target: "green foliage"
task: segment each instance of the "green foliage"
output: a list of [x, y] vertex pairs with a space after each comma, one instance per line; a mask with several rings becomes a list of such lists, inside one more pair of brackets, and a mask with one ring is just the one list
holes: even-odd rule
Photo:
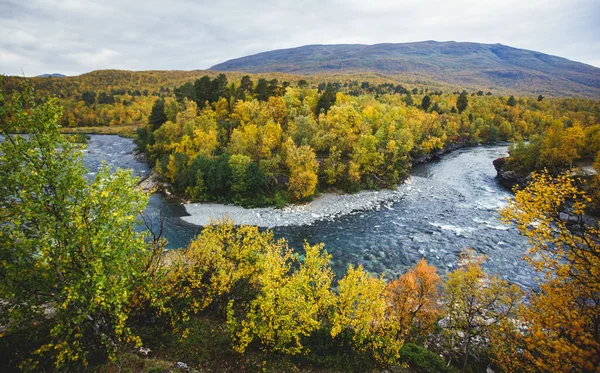
[[429, 95], [425, 95], [422, 100], [421, 103], [421, 107], [426, 111], [428, 110], [431, 104], [431, 99]]
[[318, 101], [316, 109], [316, 113], [327, 113], [331, 106], [335, 105], [336, 97], [336, 93], [333, 84], [327, 83], [325, 91], [321, 96]]
[[192, 197], [198, 200], [205, 200], [209, 199], [213, 196], [229, 196], [231, 185], [231, 169], [229, 165], [229, 156], [224, 154], [215, 159], [210, 159], [203, 156], [199, 156], [193, 160], [189, 168], [189, 176], [190, 184], [188, 188], [193, 188], [200, 187], [203, 193], [190, 193]]
[[168, 120], [165, 111], [165, 103], [163, 99], [159, 99], [155, 101], [152, 110], [148, 118], [148, 121], [151, 126], [152, 131], [158, 130], [157, 129]]
[[[127, 343], [140, 344], [139, 340], [129, 327], [130, 305], [133, 296], [145, 286], [147, 266], [151, 253], [142, 235], [134, 230], [135, 220], [146, 204], [147, 196], [134, 189], [136, 181], [128, 171], [121, 170], [111, 173], [108, 166], [103, 167], [92, 181], [86, 181], [81, 152], [58, 132], [61, 110], [54, 98], [35, 105], [32, 88], [24, 87], [21, 94], [14, 94], [9, 102], [0, 93], [0, 133], [5, 137], [0, 146], [0, 229], [0, 272], [1, 324], [8, 326], [8, 334], [43, 322], [49, 330], [45, 342], [30, 355], [31, 360], [21, 367], [34, 369], [38, 360], [48, 356], [57, 368], [85, 363], [90, 350], [98, 350], [112, 358], [119, 347]], [[28, 137], [10, 134], [18, 131], [28, 132]]]
[[412, 106], [414, 105], [414, 101], [410, 92], [407, 92], [404, 101], [407, 107], [408, 106]]
[[231, 189], [232, 199], [236, 204], [249, 205], [254, 203], [260, 205], [260, 199], [265, 193], [264, 189], [267, 183], [265, 175], [260, 169], [257, 164], [248, 157], [240, 154], [237, 154], [230, 157], [229, 162], [229, 166], [231, 170]]
[[459, 114], [461, 113], [467, 108], [468, 104], [468, 96], [466, 91], [463, 91], [459, 96], [456, 102], [456, 110], [457, 108]]
[[428, 373], [432, 372], [447, 373], [458, 373], [458, 370], [451, 366], [447, 366], [443, 359], [434, 353], [425, 348], [412, 343], [405, 343], [400, 351], [401, 360], [400, 361], [409, 365], [411, 369], [418, 373]]
[[512, 94], [508, 99], [506, 103], [508, 106], [512, 106], [514, 107], [517, 103], [515, 98]]
[[95, 92], [87, 91], [82, 94], [81, 98], [85, 103], [85, 104], [89, 106], [94, 104], [96, 101], [96, 94]]

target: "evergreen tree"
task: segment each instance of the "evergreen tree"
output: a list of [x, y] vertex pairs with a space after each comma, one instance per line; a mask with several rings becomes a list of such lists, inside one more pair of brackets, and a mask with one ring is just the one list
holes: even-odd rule
[[88, 106], [90, 106], [94, 104], [96, 100], [96, 96], [95, 92], [87, 91], [82, 94], [81, 98], [85, 103]]
[[431, 98], [427, 95], [425, 95], [422, 100], [421, 105], [421, 106], [423, 109], [423, 110], [427, 111], [431, 104]]
[[406, 96], [404, 101], [405, 101], [406, 106], [410, 106], [414, 105], [414, 101], [410, 92], [407, 92]]
[[175, 88], [174, 93], [178, 101], [182, 102], [185, 98], [189, 99], [190, 100], [197, 101], [197, 99], [194, 84], [190, 82], [187, 82], [181, 86], [177, 88]]
[[211, 101], [212, 95], [212, 84], [211, 80], [209, 76], [206, 75], [201, 78], [196, 80], [194, 83], [194, 89], [196, 98], [195, 100], [198, 105], [198, 107], [203, 108], [206, 101]]
[[246, 75], [241, 78], [240, 87], [240, 89], [244, 91], [244, 93], [252, 93], [253, 91], [253, 87], [254, 85], [250, 77], [251, 76]]
[[514, 96], [512, 94], [507, 101], [508, 102], [506, 102], [508, 106], [514, 107], [516, 104], [516, 100]]
[[274, 79], [270, 80], [268, 85], [267, 88], [267, 92], [269, 97], [276, 96], [280, 93], [280, 88], [277, 79]]
[[167, 117], [164, 110], [165, 104], [164, 100], [159, 99], [154, 102], [151, 113], [148, 120], [152, 127], [153, 131], [159, 128], [163, 124], [167, 121]]
[[98, 96], [98, 101], [97, 99], [98, 104], [114, 104], [114, 98], [112, 95], [108, 95], [104, 92], [100, 92]]
[[317, 114], [322, 112], [326, 113], [330, 108], [330, 107], [334, 105], [336, 100], [336, 93], [334, 88], [331, 83], [327, 83], [324, 94], [319, 98], [317, 105]]
[[265, 78], [260, 78], [257, 83], [255, 90], [256, 98], [261, 101], [267, 101], [268, 99], [268, 90], [267, 92], [268, 84]]
[[466, 91], [463, 91], [459, 96], [456, 102], [456, 108], [458, 111], [458, 113], [461, 113], [467, 108], [468, 104], [468, 96]]
[[228, 80], [225, 74], [220, 74], [212, 81], [211, 85], [212, 91], [210, 97], [210, 102], [218, 102], [219, 98], [223, 97], [227, 98], [227, 86]]

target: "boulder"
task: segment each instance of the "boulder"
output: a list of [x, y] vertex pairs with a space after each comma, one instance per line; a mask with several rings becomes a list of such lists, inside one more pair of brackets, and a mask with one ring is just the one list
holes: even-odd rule
[[516, 185], [524, 186], [527, 181], [527, 177], [520, 174], [514, 171], [509, 170], [505, 170], [506, 158], [502, 157], [493, 161], [493, 164], [497, 172], [497, 177], [499, 184], [508, 189], [513, 190]]

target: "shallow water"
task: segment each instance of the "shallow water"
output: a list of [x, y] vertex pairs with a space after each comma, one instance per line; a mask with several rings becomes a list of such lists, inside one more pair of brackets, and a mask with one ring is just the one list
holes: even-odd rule
[[[382, 204], [375, 209], [316, 223], [310, 226], [283, 227], [274, 229], [276, 236], [286, 238], [294, 248], [301, 248], [305, 239], [310, 243], [324, 242], [326, 250], [331, 254], [334, 271], [338, 274], [343, 273], [349, 263], [362, 265], [372, 273], [383, 273], [386, 278], [393, 278], [424, 257], [443, 272], [454, 269], [459, 254], [464, 248], [471, 247], [488, 257], [486, 268], [514, 283], [532, 287], [534, 274], [521, 259], [527, 243], [514, 227], [501, 224], [497, 211], [512, 195], [497, 184], [492, 160], [506, 154], [507, 145], [496, 146], [483, 146], [455, 151], [438, 161], [415, 167], [408, 182], [400, 187], [404, 197], [397, 202]], [[131, 140], [113, 136], [92, 135], [86, 151], [86, 164], [94, 173], [103, 160], [114, 167], [127, 167], [140, 174], [148, 173], [148, 166], [132, 157], [134, 145]], [[160, 211], [165, 215], [164, 234], [169, 241], [170, 249], [185, 246], [201, 229], [184, 222], [178, 217], [187, 214], [182, 206], [155, 193], [150, 199], [146, 213], [156, 221]]]

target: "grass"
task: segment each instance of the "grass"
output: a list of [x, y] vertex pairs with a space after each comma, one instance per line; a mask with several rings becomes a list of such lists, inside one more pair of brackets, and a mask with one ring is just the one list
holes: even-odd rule
[[136, 134], [136, 130], [143, 124], [136, 124], [129, 125], [109, 126], [102, 126], [80, 127], [61, 127], [61, 133], [66, 134], [88, 134], [111, 135], [118, 135], [123, 137], [134, 138]]

